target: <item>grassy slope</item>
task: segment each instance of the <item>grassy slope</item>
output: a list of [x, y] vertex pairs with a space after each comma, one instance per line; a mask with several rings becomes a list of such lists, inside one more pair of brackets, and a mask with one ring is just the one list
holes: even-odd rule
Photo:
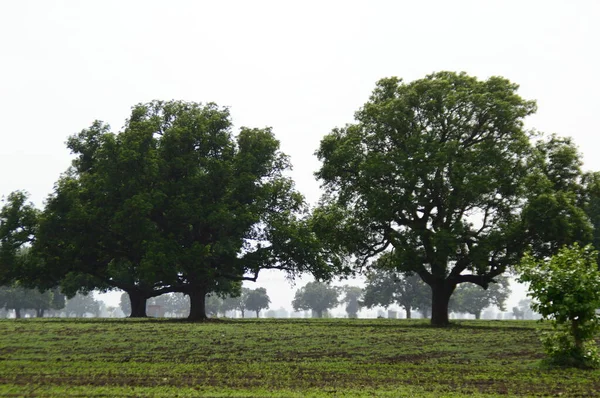
[[31, 319], [0, 321], [0, 395], [29, 396], [100, 396], [329, 396], [459, 396], [464, 394], [524, 396], [539, 395], [587, 396], [600, 393], [600, 371], [551, 370], [538, 366], [543, 351], [537, 337], [538, 323], [524, 321], [463, 321], [448, 329], [431, 329], [425, 321], [389, 320], [232, 320], [194, 324], [161, 320], [85, 320]]

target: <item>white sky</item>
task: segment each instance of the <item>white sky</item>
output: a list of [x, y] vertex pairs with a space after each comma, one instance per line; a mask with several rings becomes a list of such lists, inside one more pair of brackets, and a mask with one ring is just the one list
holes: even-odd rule
[[[600, 170], [600, 157], [596, 156], [598, 140], [596, 114], [600, 108], [600, 1], [299, 1], [129, 1], [0, 1], [0, 197], [20, 188], [31, 192], [32, 200], [40, 207], [59, 176], [68, 166], [71, 158], [64, 144], [67, 137], [89, 126], [95, 118], [110, 123], [115, 131], [120, 129], [134, 104], [155, 99], [178, 99], [230, 106], [235, 126], [272, 127], [295, 166], [294, 175], [298, 189], [314, 204], [321, 193], [312, 173], [319, 167], [314, 154], [321, 138], [333, 128], [353, 121], [353, 113], [366, 101], [377, 79], [396, 75], [410, 81], [440, 70], [466, 71], [483, 79], [499, 74], [521, 85], [520, 95], [538, 101], [539, 112], [528, 120], [528, 127], [573, 137], [584, 155], [586, 169]], [[289, 307], [295, 289], [306, 282], [301, 279], [293, 289], [279, 273], [267, 273], [254, 285], [267, 287], [274, 308]]]

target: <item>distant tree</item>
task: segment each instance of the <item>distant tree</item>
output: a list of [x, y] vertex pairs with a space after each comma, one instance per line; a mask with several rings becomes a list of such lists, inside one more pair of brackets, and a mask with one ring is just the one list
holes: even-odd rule
[[36, 310], [36, 317], [43, 317], [46, 311], [51, 310], [59, 310], [64, 308], [66, 304], [66, 297], [60, 292], [58, 288], [54, 288], [41, 292], [36, 289], [30, 289], [30, 297], [31, 309]]
[[221, 310], [223, 303], [223, 299], [216, 294], [212, 293], [206, 296], [205, 302], [206, 314], [211, 317], [216, 317]]
[[505, 302], [511, 291], [509, 285], [508, 277], [497, 277], [495, 282], [490, 284], [488, 288], [484, 289], [477, 285], [467, 283], [459, 285], [452, 296], [450, 304], [450, 310], [457, 312], [462, 312], [475, 315], [475, 319], [480, 319], [482, 311], [486, 308], [492, 305], [496, 305], [501, 311], [505, 311]]
[[529, 296], [533, 298], [532, 308], [541, 314], [543, 318], [552, 320], [553, 332], [543, 338], [544, 347], [552, 362], [561, 365], [588, 367], [600, 367], [600, 357], [595, 337], [600, 329], [600, 318], [596, 312], [600, 305], [600, 273], [597, 262], [598, 254], [590, 244], [583, 248], [576, 244], [570, 247], [564, 247], [555, 255], [549, 258], [539, 260], [529, 253], [525, 255], [518, 269], [520, 273], [519, 281], [529, 283]]
[[224, 312], [237, 310], [238, 312], [239, 310], [243, 319], [245, 315], [246, 306], [245, 305], [247, 297], [251, 289], [245, 287], [241, 287], [239, 294], [236, 295], [235, 293], [227, 295], [223, 301], [222, 308]]
[[148, 304], [153, 305], [157, 305], [161, 306], [166, 313], [172, 314], [176, 316], [187, 316], [185, 315], [189, 310], [189, 300], [188, 296], [181, 293], [168, 293], [148, 300]]
[[42, 292], [36, 289], [30, 289], [22, 287], [17, 283], [13, 283], [12, 285], [0, 287], [0, 308], [4, 308], [8, 310], [14, 310], [16, 318], [21, 318], [23, 310], [34, 310], [37, 317], [43, 317], [45, 312], [52, 309], [60, 309], [64, 307], [65, 303], [65, 297], [57, 289], [49, 290]]
[[245, 307], [247, 310], [256, 312], [256, 316], [258, 319], [260, 311], [264, 309], [268, 309], [271, 301], [269, 297], [265, 288], [258, 288], [249, 291], [245, 299]]
[[359, 312], [361, 308], [361, 302], [359, 301], [363, 293], [363, 289], [359, 287], [346, 285], [342, 289], [342, 291], [345, 295], [341, 302], [346, 304], [345, 309], [347, 313], [349, 318], [357, 318]]
[[405, 310], [407, 319], [412, 318], [412, 309], [419, 310], [425, 318], [431, 307], [431, 294], [430, 289], [421, 279], [418, 275], [404, 272], [393, 271], [396, 267], [389, 263], [394, 260], [393, 253], [390, 252], [383, 255], [372, 265], [371, 269], [366, 275], [367, 279], [362, 302], [367, 308], [372, 308], [376, 306], [382, 306], [386, 308], [393, 304], [397, 304]]
[[335, 307], [339, 304], [338, 297], [340, 292], [338, 288], [330, 286], [321, 282], [309, 282], [306, 286], [296, 291], [295, 297], [292, 302], [292, 305], [295, 311], [304, 310], [312, 310], [318, 318], [322, 318], [325, 311]]
[[129, 296], [126, 292], [123, 292], [120, 297], [120, 300], [119, 305], [123, 313], [126, 317], [130, 316], [131, 312], [131, 304]]
[[77, 294], [71, 298], [67, 300], [66, 305], [64, 309], [68, 317], [72, 315], [76, 317], [84, 317], [87, 313], [92, 314], [96, 317], [98, 317], [100, 312], [100, 305], [98, 301], [94, 299], [93, 294], [91, 293], [89, 294]]
[[28, 309], [33, 308], [33, 305], [31, 301], [31, 291], [22, 287], [17, 284], [13, 284], [8, 286], [0, 286], [0, 307], [4, 308], [7, 310], [15, 310], [15, 317], [18, 319], [22, 317], [22, 311]]

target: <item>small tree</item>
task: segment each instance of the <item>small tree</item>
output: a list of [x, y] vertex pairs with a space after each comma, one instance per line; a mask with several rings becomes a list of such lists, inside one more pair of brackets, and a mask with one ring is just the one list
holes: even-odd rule
[[589, 245], [582, 248], [576, 244], [571, 247], [565, 247], [549, 259], [539, 260], [529, 254], [525, 255], [519, 267], [521, 274], [519, 281], [530, 283], [528, 296], [533, 297], [532, 308], [541, 314], [544, 319], [552, 319], [553, 333], [544, 336], [543, 341], [551, 362], [555, 364], [581, 367], [600, 366], [600, 357], [593, 337], [600, 328], [600, 320], [595, 310], [600, 307], [600, 272], [597, 265], [597, 252]]
[[351, 318], [357, 318], [358, 314], [362, 306], [359, 300], [364, 292], [360, 287], [345, 285], [342, 290], [345, 294], [345, 295], [341, 302], [347, 304], [345, 309], [350, 319]]
[[256, 316], [258, 319], [259, 314], [262, 309], [268, 309], [271, 301], [269, 297], [265, 288], [258, 288], [253, 290], [249, 290], [245, 298], [245, 308], [250, 311], [256, 311]]
[[330, 286], [321, 282], [309, 282], [306, 286], [298, 290], [295, 295], [292, 305], [295, 311], [302, 310], [312, 310], [318, 318], [322, 318], [325, 311], [332, 308], [336, 307], [339, 303], [338, 299], [339, 291], [336, 287]]

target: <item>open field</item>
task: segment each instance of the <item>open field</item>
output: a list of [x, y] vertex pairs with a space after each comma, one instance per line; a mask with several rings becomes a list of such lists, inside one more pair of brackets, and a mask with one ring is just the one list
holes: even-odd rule
[[29, 319], [0, 321], [0, 396], [324, 396], [483, 396], [600, 396], [600, 371], [548, 369], [539, 364], [543, 354], [537, 335], [541, 324], [531, 321], [460, 321], [448, 329], [432, 329], [425, 320], [347, 320], [343, 319], [315, 320], [226, 320], [196, 324], [166, 320]]

